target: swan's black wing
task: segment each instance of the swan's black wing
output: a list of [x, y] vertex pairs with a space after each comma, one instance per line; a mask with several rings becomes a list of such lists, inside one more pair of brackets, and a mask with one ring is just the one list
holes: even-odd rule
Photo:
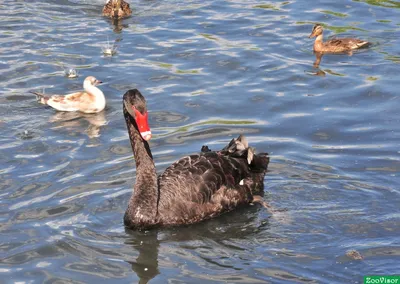
[[251, 202], [253, 194], [263, 190], [263, 180], [269, 161], [267, 154], [254, 155], [254, 149], [249, 147], [241, 135], [238, 139], [234, 139], [224, 148], [220, 151], [215, 152], [203, 145], [201, 154], [187, 156], [179, 160], [167, 168], [164, 173], [159, 176], [159, 196], [158, 213], [163, 223], [191, 223], [217, 215], [224, 211], [228, 211], [239, 205]]

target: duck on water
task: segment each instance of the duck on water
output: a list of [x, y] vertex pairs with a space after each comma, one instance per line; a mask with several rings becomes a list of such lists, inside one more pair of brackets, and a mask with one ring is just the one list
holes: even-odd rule
[[313, 26], [312, 32], [309, 36], [309, 38], [316, 37], [313, 48], [314, 52], [323, 53], [347, 53], [351, 54], [353, 50], [354, 50], [366, 47], [370, 45], [370, 42], [354, 38], [336, 38], [323, 42], [323, 27], [320, 23]]
[[269, 163], [268, 153], [255, 154], [254, 148], [248, 146], [246, 139], [241, 135], [236, 139], [232, 139], [228, 145], [219, 151], [212, 151], [204, 145], [200, 153], [184, 157], [169, 166], [161, 175], [157, 176], [156, 169], [148, 142], [151, 138], [151, 132], [148, 122], [148, 116], [146, 100], [137, 89], [126, 91], [123, 97], [123, 111], [136, 164], [136, 180], [133, 193], [124, 216], [124, 225], [133, 229], [145, 229], [157, 226], [171, 226], [191, 224], [212, 218], [241, 206], [256, 202], [264, 203], [261, 198], [264, 186], [263, 180]]
[[130, 16], [132, 13], [132, 11], [129, 4], [123, 0], [108, 0], [104, 6], [103, 9], [102, 14], [107, 17], [119, 19]]

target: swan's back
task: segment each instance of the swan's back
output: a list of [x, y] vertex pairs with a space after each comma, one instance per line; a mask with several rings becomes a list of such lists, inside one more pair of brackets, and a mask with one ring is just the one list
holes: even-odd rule
[[252, 202], [254, 195], [263, 194], [263, 180], [269, 161], [267, 154], [254, 154], [254, 149], [248, 147], [246, 139], [242, 136], [237, 139], [233, 139], [223, 150], [214, 152], [204, 146], [201, 153], [184, 157], [170, 166], [158, 177], [159, 190], [158, 213], [158, 222], [162, 225], [170, 225], [189, 224], [213, 217], [242, 205]]

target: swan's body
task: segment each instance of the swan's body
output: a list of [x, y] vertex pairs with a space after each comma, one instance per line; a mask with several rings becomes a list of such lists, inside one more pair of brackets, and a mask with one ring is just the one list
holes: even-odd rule
[[132, 14], [132, 10], [130, 8], [129, 4], [123, 0], [108, 0], [103, 8], [103, 16], [105, 16], [113, 18], [121, 18], [130, 16]]
[[85, 113], [96, 113], [101, 111], [105, 108], [106, 104], [105, 97], [103, 93], [96, 85], [102, 83], [94, 77], [89, 75], [84, 81], [83, 85], [84, 91], [76, 92], [71, 94], [65, 95], [56, 95], [48, 96], [42, 93], [32, 92], [34, 94], [38, 97], [38, 101], [43, 104], [48, 105], [59, 111], [79, 111]]
[[258, 197], [263, 194], [263, 181], [269, 162], [267, 154], [255, 154], [254, 149], [248, 147], [247, 142], [243, 136], [233, 140], [221, 151], [211, 151], [204, 145], [201, 153], [184, 157], [171, 165], [158, 178], [148, 142], [151, 137], [151, 133], [147, 121], [147, 110], [145, 100], [137, 89], [126, 92], [124, 96], [124, 114], [136, 163], [136, 182], [124, 218], [124, 224], [128, 227], [141, 229], [156, 226], [170, 226], [194, 223], [217, 216], [225, 212], [230, 211], [239, 206], [251, 203]]
[[351, 52], [353, 50], [368, 46], [370, 44], [369, 42], [354, 38], [337, 38], [324, 42], [323, 41], [323, 27], [317, 23], [313, 28], [312, 32], [308, 38], [316, 37], [313, 48], [315, 52], [328, 53], [338, 53]]

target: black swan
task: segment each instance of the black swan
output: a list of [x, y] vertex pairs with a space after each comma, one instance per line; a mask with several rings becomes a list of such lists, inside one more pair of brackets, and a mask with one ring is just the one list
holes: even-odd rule
[[263, 181], [269, 162], [268, 153], [255, 154], [254, 148], [249, 147], [245, 138], [241, 135], [236, 139], [232, 139], [228, 145], [219, 151], [212, 151], [206, 146], [202, 146], [201, 153], [184, 157], [172, 164], [158, 177], [150, 148], [148, 142], [152, 136], [148, 123], [148, 113], [145, 99], [137, 89], [126, 91], [123, 97], [123, 111], [136, 164], [136, 184], [123, 219], [126, 227], [136, 229], [145, 229], [157, 226], [171, 226], [187, 224], [191, 224], [214, 217], [240, 206], [255, 202], [262, 202], [262, 197], [264, 185]]

